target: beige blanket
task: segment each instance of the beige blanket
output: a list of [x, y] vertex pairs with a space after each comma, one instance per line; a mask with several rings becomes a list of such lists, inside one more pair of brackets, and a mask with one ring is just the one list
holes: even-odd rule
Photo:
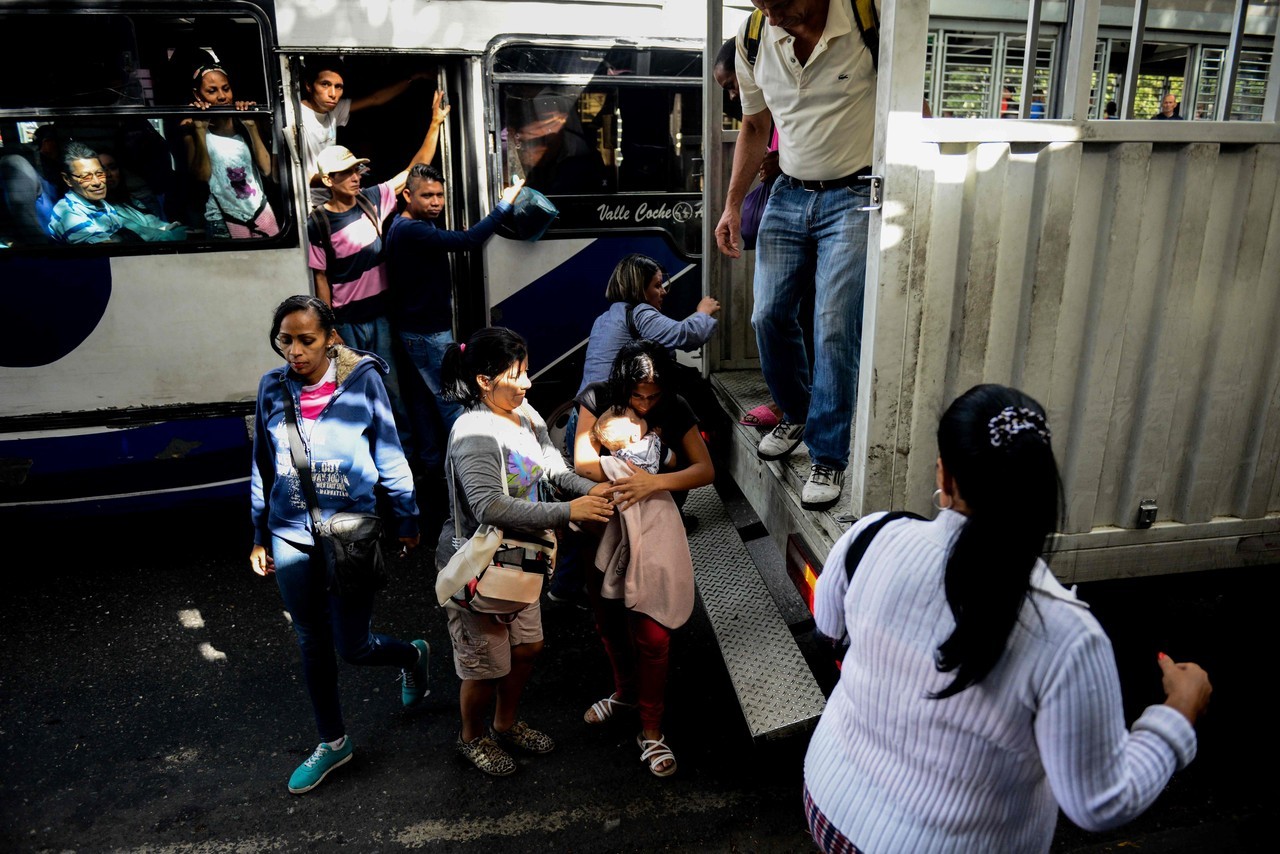
[[[668, 492], [656, 493], [613, 516], [608, 523], [596, 554], [595, 566], [605, 574], [601, 594], [606, 598], [623, 600], [627, 608], [643, 613], [669, 629], [680, 628], [691, 615], [694, 601], [693, 569], [687, 539], [678, 508]], [[628, 476], [630, 472], [625, 463], [605, 455], [600, 461], [605, 475], [612, 479]]]

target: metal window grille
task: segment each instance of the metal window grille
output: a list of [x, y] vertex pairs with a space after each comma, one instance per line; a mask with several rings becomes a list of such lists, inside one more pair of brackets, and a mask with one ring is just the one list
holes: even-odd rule
[[[1229, 120], [1261, 121], [1270, 67], [1270, 57], [1267, 52], [1247, 49], [1241, 51]], [[1197, 88], [1193, 116], [1198, 119], [1219, 119], [1216, 114], [1218, 89], [1225, 52], [1224, 48], [1206, 47], [1201, 49]]]

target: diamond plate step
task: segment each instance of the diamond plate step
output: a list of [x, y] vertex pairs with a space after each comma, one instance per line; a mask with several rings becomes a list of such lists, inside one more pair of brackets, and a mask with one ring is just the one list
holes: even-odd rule
[[789, 629], [713, 487], [707, 485], [690, 493], [685, 509], [698, 517], [700, 524], [689, 538], [697, 589], [719, 645], [733, 685], [753, 739], [778, 737], [813, 726], [824, 707], [825, 699]]

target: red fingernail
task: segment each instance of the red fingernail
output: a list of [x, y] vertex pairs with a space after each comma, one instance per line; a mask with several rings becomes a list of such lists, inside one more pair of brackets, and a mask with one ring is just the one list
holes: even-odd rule
[[1166, 654], [1162, 652], [1158, 652], [1158, 658], [1159, 660], [1163, 660], [1167, 658]]

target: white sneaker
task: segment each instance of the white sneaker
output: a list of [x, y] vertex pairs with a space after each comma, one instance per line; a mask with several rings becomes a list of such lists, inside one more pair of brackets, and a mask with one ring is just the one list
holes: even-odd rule
[[803, 439], [805, 424], [790, 422], [784, 418], [781, 422], [761, 439], [758, 448], [758, 457], [763, 460], [776, 460], [787, 456], [794, 451]]
[[801, 499], [802, 508], [810, 510], [824, 510], [836, 503], [841, 494], [845, 472], [835, 470], [820, 464], [812, 464], [810, 476], [802, 488]]

